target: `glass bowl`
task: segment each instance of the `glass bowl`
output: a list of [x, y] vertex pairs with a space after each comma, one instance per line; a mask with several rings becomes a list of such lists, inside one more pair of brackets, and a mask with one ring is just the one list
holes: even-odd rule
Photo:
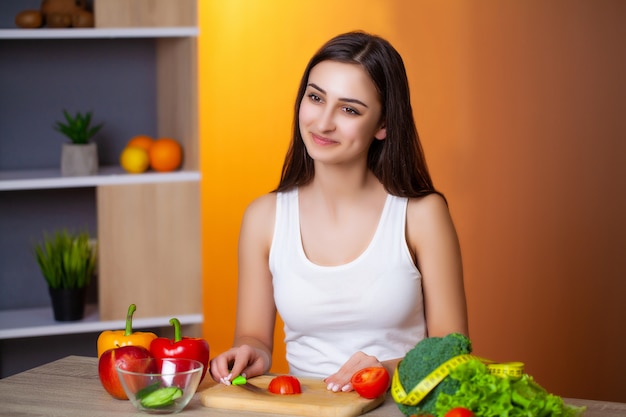
[[121, 365], [116, 367], [122, 386], [130, 401], [138, 410], [151, 414], [169, 414], [181, 412], [194, 395], [200, 382], [204, 365], [198, 361], [186, 359], [172, 358], [162, 359], [148, 358], [130, 360]]

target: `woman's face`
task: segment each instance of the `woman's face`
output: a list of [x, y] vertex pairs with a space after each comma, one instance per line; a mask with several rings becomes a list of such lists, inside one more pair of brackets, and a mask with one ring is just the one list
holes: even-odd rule
[[381, 120], [381, 103], [375, 86], [370, 77], [360, 65], [343, 63], [332, 61], [322, 61], [310, 70], [306, 91], [301, 102], [299, 114], [299, 128], [308, 153], [316, 162], [339, 164], [352, 163], [356, 161], [366, 163], [368, 149], [374, 139], [383, 140], [386, 135], [384, 124]]

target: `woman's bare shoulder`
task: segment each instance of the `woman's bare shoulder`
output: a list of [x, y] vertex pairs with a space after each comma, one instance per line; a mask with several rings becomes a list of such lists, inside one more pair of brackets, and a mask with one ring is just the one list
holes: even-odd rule
[[252, 202], [250, 202], [246, 209], [246, 211], [254, 214], [258, 213], [262, 215], [271, 212], [275, 212], [276, 204], [276, 193], [268, 193], [255, 198]]
[[[276, 193], [269, 193], [260, 196], [251, 201], [245, 210], [243, 218], [243, 227], [255, 225], [253, 226], [257, 229], [273, 230], [274, 221], [276, 209]], [[266, 226], [270, 229], [265, 229]]]
[[433, 241], [433, 239], [439, 239], [446, 236], [454, 237], [455, 233], [453, 222], [445, 199], [439, 194], [434, 193], [420, 198], [410, 199], [407, 209], [407, 229], [409, 242], [416, 246]]
[[409, 199], [407, 210], [408, 217], [423, 216], [429, 217], [435, 215], [449, 215], [448, 205], [445, 199], [440, 194], [432, 193], [422, 197]]

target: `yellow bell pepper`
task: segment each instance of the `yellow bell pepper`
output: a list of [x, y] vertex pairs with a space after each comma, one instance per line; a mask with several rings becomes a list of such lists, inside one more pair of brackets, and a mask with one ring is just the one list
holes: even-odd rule
[[129, 345], [140, 346], [149, 349], [152, 340], [157, 338], [157, 334], [150, 332], [132, 332], [132, 317], [136, 309], [135, 304], [131, 304], [128, 309], [126, 320], [126, 325], [125, 330], [107, 330], [102, 332], [98, 338], [97, 343], [98, 359], [107, 350]]

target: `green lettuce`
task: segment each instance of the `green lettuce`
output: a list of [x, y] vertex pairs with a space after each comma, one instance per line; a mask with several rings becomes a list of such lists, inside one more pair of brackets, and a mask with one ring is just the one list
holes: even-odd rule
[[533, 380], [531, 376], [525, 374], [519, 379], [504, 378], [490, 374], [488, 367], [478, 360], [472, 360], [452, 370], [449, 377], [461, 383], [455, 394], [440, 393], [435, 404], [436, 414], [441, 416], [454, 407], [463, 407], [469, 409], [478, 417], [580, 417], [586, 408], [578, 407], [565, 404], [561, 398], [548, 392]]

